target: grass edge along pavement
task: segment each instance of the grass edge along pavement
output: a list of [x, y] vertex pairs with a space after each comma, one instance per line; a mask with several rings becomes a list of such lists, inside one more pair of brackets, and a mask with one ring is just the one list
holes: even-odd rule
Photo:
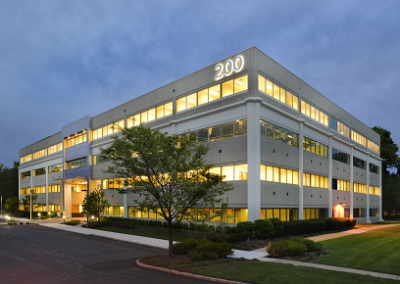
[[323, 241], [321, 243], [329, 252], [314, 262], [314, 263], [331, 265], [341, 267], [346, 267], [396, 275], [400, 275], [400, 226], [395, 226], [366, 232]]

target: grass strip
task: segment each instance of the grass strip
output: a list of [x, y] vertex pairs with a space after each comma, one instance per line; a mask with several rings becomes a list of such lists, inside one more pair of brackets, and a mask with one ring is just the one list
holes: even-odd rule
[[316, 262], [318, 263], [331, 265], [379, 272], [400, 275], [400, 226], [384, 228], [359, 234], [350, 235], [320, 242], [328, 249], [328, 254], [320, 258]]
[[[106, 231], [121, 233], [146, 237], [165, 240], [169, 240], [168, 231], [160, 230], [148, 230], [150, 231], [142, 230], [136, 230], [120, 228], [108, 226], [104, 227], [99, 227], [95, 229]], [[175, 241], [182, 242], [190, 238], [191, 237], [187, 235], [179, 232], [173, 232], [173, 240]]]
[[272, 283], [289, 284], [326, 284], [366, 284], [370, 283], [379, 284], [391, 284], [400, 283], [396, 280], [386, 279], [369, 276], [350, 273], [333, 271], [308, 267], [296, 266], [289, 264], [270, 263], [260, 262], [245, 262], [241, 263], [232, 263], [209, 266], [195, 270], [192, 272], [201, 275], [242, 282], [258, 284]]

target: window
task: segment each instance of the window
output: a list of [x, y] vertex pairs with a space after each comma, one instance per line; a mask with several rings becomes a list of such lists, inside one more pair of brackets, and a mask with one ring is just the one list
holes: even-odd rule
[[30, 188], [23, 188], [21, 189], [20, 190], [20, 194], [30, 194]]
[[55, 164], [57, 165], [52, 165], [48, 167], [49, 173], [58, 172], [62, 171], [63, 169], [63, 168], [62, 164]]
[[369, 166], [370, 173], [371, 172], [378, 174], [379, 172], [379, 166], [373, 165], [375, 164], [370, 163]]
[[230, 165], [219, 167], [214, 167], [209, 169], [209, 172], [212, 173], [222, 175], [224, 181], [243, 180], [247, 180], [248, 174], [248, 168], [247, 164], [241, 164], [237, 165]]
[[247, 74], [228, 81], [209, 87], [181, 98], [177, 99], [177, 112], [178, 112], [192, 108], [196, 106], [220, 99], [220, 98], [230, 96], [230, 95], [244, 91], [248, 89], [248, 76]]
[[306, 137], [303, 136], [303, 150], [314, 153], [321, 156], [328, 157], [329, 147], [323, 144]]
[[349, 138], [350, 138], [350, 131], [349, 127], [348, 127], [344, 124], [332, 117], [330, 117], [330, 128]]
[[297, 220], [298, 218], [298, 209], [296, 208], [269, 208], [267, 209], [261, 209], [260, 215], [262, 219], [266, 219], [277, 218], [284, 222], [286, 221], [290, 221]]
[[34, 169], [33, 172], [33, 176], [37, 176], [46, 174], [46, 170], [43, 166], [43, 168]]
[[60, 192], [60, 185], [49, 185], [49, 193], [53, 193]]
[[27, 172], [22, 172], [20, 175], [21, 179], [30, 177], [31, 176], [31, 172], [29, 171], [25, 171]]
[[303, 186], [306, 186], [324, 188], [329, 189], [329, 182], [328, 177], [312, 174], [307, 173], [303, 173]]
[[308, 103], [304, 101], [301, 101], [301, 113], [319, 122], [328, 127], [329, 127], [328, 115], [322, 111], [316, 108]]
[[33, 193], [37, 193], [38, 194], [42, 193], [46, 193], [46, 186], [41, 186], [37, 187], [33, 187]]
[[57, 152], [62, 151], [62, 143], [61, 143], [48, 147], [48, 153], [49, 155]]
[[32, 154], [32, 159], [35, 159], [43, 157], [47, 155], [47, 149], [43, 149], [43, 150], [38, 151]]
[[351, 139], [356, 142], [366, 147], [367, 147], [367, 141], [365, 137], [358, 133], [353, 130], [351, 130]]
[[83, 159], [79, 159], [72, 161], [67, 162], [67, 169], [73, 169], [85, 166], [87, 165], [87, 158], [81, 158]]
[[376, 195], [380, 195], [380, 189], [379, 187], [369, 186], [369, 194]]
[[333, 178], [332, 181], [332, 189], [336, 190], [345, 191], [350, 191], [350, 185], [349, 181], [346, 181]]
[[364, 208], [354, 208], [353, 211], [353, 218], [366, 217], [366, 209]]
[[92, 140], [98, 139], [102, 137], [116, 133], [120, 131], [124, 128], [125, 124], [123, 119], [118, 121], [102, 127], [94, 130], [92, 132]]
[[364, 160], [354, 157], [353, 158], [353, 166], [356, 167], [360, 168], [365, 170], [366, 168], [366, 162]]
[[99, 155], [94, 155], [93, 157], [92, 155], [93, 161], [93, 165], [94, 165], [106, 162], [110, 162], [112, 160], [110, 159], [104, 159]]
[[71, 147], [75, 145], [83, 143], [87, 141], [87, 138], [86, 131], [83, 131], [83, 133], [79, 133], [75, 135], [67, 137], [66, 140], [66, 148]]
[[340, 162], [348, 164], [350, 163], [350, 155], [347, 154], [338, 150], [334, 149], [332, 149], [332, 159], [333, 159]]
[[122, 178], [116, 178], [112, 179], [103, 179], [103, 189], [110, 189], [123, 188], [124, 186], [124, 179]]
[[[128, 117], [127, 120], [127, 127], [129, 128], [134, 126], [138, 126], [141, 124], [148, 122], [165, 117], [173, 114], [173, 105], [172, 101], [167, 103], [163, 104], [156, 107], [132, 116]], [[177, 109], [181, 108], [182, 107], [184, 102], [182, 101], [177, 100]], [[104, 133], [103, 136], [105, 136]]]
[[47, 206], [49, 207], [48, 211], [53, 212], [60, 212], [60, 205], [56, 205], [50, 204]]
[[373, 151], [379, 154], [380, 152], [380, 147], [376, 144], [373, 142], [369, 140], [368, 141], [368, 148]]
[[379, 209], [375, 208], [370, 208], [370, 217], [379, 217]]
[[289, 145], [291, 146], [298, 147], [298, 134], [292, 131], [265, 121], [261, 120], [260, 121], [260, 129], [261, 135], [265, 136], [268, 138], [270, 138]]
[[260, 165], [260, 179], [263, 180], [282, 183], [293, 184], [298, 185], [299, 181], [299, 176], [298, 171], [294, 170], [265, 165], [261, 164], [263, 165]]
[[27, 155], [23, 157], [20, 158], [20, 162], [21, 164], [32, 160], [32, 154], [28, 154], [30, 155]]
[[364, 184], [355, 183], [354, 181], [353, 186], [353, 192], [366, 194], [367, 193], [366, 189], [366, 185]]
[[295, 95], [267, 79], [261, 75], [258, 75], [258, 77], [259, 91], [260, 91], [287, 105], [297, 110], [299, 109], [299, 101], [298, 96]]

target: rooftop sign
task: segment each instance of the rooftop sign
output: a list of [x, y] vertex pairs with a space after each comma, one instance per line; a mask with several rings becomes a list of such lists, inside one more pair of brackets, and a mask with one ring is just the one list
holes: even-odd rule
[[233, 73], [235, 73], [239, 72], [243, 69], [244, 65], [244, 57], [241, 55], [237, 55], [233, 60], [231, 59], [226, 60], [224, 63], [218, 63], [215, 68], [216, 71], [215, 80], [219, 80], [225, 77], [229, 76]]

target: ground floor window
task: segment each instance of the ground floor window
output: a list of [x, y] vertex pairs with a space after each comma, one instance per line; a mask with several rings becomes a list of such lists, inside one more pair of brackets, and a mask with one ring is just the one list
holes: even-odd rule
[[110, 206], [105, 209], [106, 211], [106, 215], [109, 216], [116, 216], [123, 217], [124, 215], [124, 207], [122, 206]]
[[296, 208], [269, 208], [265, 209], [261, 209], [260, 215], [262, 220], [263, 219], [279, 218], [282, 221], [287, 221], [298, 220], [298, 209]]
[[366, 216], [366, 209], [364, 208], [354, 208], [353, 211], [353, 218], [367, 217]]
[[375, 208], [371, 208], [370, 211], [370, 217], [379, 217], [379, 209]]
[[56, 205], [50, 204], [49, 205], [48, 211], [53, 212], [60, 212], [60, 205]]
[[82, 205], [71, 205], [71, 213], [82, 213], [83, 211]]

